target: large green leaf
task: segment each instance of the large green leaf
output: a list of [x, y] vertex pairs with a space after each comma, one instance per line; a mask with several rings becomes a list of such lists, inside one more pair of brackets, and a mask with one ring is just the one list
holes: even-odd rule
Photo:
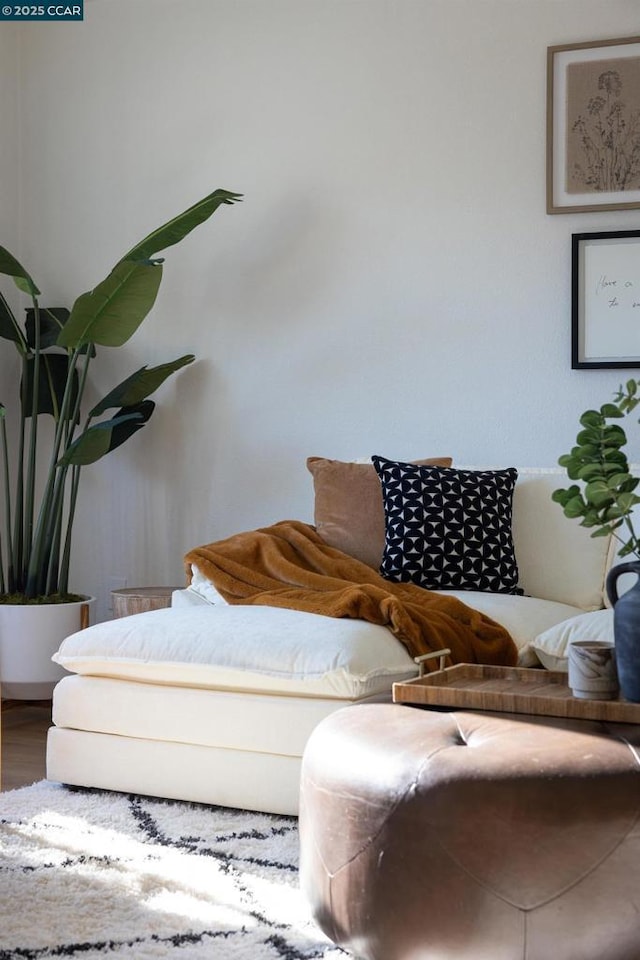
[[58, 462], [56, 466], [73, 465], [82, 466], [96, 462], [112, 450], [119, 446], [145, 424], [150, 417], [155, 406], [152, 401], [144, 401], [145, 406], [141, 404], [137, 407], [123, 409], [113, 418], [90, 427], [79, 436], [68, 448]]
[[[38, 385], [38, 414], [49, 414], [57, 418], [60, 411], [68, 377], [70, 373], [69, 355], [58, 353], [48, 353], [40, 355], [38, 367], [39, 372]], [[27, 380], [25, 393], [26, 397], [23, 414], [26, 418], [32, 415], [33, 399], [33, 374], [35, 367], [34, 357], [28, 357], [25, 365]], [[75, 369], [71, 373], [72, 378], [71, 391], [71, 410], [75, 403], [78, 391], [78, 375]]]
[[[56, 345], [60, 332], [70, 316], [69, 310], [64, 307], [54, 307], [48, 308], [40, 307], [38, 311], [40, 322], [40, 350]], [[26, 318], [25, 327], [28, 345], [35, 349], [35, 308], [26, 308]]]
[[160, 251], [179, 242], [197, 226], [206, 220], [223, 204], [232, 204], [242, 199], [242, 194], [235, 193], [222, 189], [218, 189], [154, 231], [137, 244], [124, 256], [121, 260], [147, 260]]
[[24, 354], [25, 350], [24, 338], [15, 317], [3, 295], [0, 292], [0, 338], [6, 339], [15, 343], [21, 353]]
[[124, 262], [118, 264], [105, 280], [92, 290], [80, 296], [74, 304], [70, 315], [58, 338], [58, 345], [75, 348], [91, 343], [107, 346], [121, 346], [134, 334], [153, 306], [162, 277], [162, 268], [160, 264]]
[[22, 290], [30, 295], [36, 297], [41, 293], [26, 270], [12, 254], [5, 248], [0, 245], [0, 273], [11, 276], [18, 287]]
[[[120, 446], [148, 422], [156, 406], [152, 400], [143, 400], [142, 402], [129, 406], [123, 407], [114, 418], [117, 422], [112, 431], [109, 452]], [[130, 419], [133, 415], [136, 419]]]
[[137, 404], [152, 394], [171, 374], [194, 361], [195, 356], [190, 354], [181, 357], [173, 361], [152, 368], [142, 367], [112, 390], [90, 411], [90, 418], [97, 417], [109, 409]]

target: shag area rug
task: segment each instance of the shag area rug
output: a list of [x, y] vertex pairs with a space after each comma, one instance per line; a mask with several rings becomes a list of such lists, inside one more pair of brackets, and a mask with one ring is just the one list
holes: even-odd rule
[[327, 940], [314, 923], [298, 885], [298, 839], [296, 818], [76, 788], [43, 781], [0, 795], [0, 960], [43, 960], [68, 957], [86, 960], [149, 960], [160, 957], [181, 960], [343, 960], [350, 956]]

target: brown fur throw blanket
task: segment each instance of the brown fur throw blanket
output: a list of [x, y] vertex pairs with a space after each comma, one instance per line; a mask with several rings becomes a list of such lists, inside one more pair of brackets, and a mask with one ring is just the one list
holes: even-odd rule
[[[486, 616], [468, 607], [456, 598], [431, 592], [413, 584], [387, 581], [370, 567], [324, 543], [313, 526], [297, 521], [283, 521], [269, 527], [241, 533], [220, 541], [195, 548], [185, 555], [185, 569], [190, 583], [192, 563], [212, 582], [222, 597], [230, 603], [285, 607], [327, 616], [360, 619], [388, 627], [414, 657], [444, 648], [450, 648], [452, 662], [514, 665], [518, 659], [515, 644], [505, 629]], [[430, 669], [438, 669], [435, 660]]]

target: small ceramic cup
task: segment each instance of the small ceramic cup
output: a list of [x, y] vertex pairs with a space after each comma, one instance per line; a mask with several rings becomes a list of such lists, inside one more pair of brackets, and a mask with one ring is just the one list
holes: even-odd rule
[[617, 698], [619, 690], [615, 656], [615, 648], [613, 642], [602, 640], [587, 640], [570, 643], [568, 650], [568, 683], [574, 697], [582, 699], [612, 700]]

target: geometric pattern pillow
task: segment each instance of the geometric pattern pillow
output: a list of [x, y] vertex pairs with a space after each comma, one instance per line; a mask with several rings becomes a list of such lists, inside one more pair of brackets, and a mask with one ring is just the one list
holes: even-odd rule
[[515, 468], [479, 471], [421, 466], [388, 460], [374, 455], [372, 461], [380, 478], [385, 512], [385, 546], [380, 573], [391, 581], [412, 582], [428, 589], [471, 590], [513, 594], [518, 592], [518, 570], [512, 538], [512, 502], [517, 473]]

